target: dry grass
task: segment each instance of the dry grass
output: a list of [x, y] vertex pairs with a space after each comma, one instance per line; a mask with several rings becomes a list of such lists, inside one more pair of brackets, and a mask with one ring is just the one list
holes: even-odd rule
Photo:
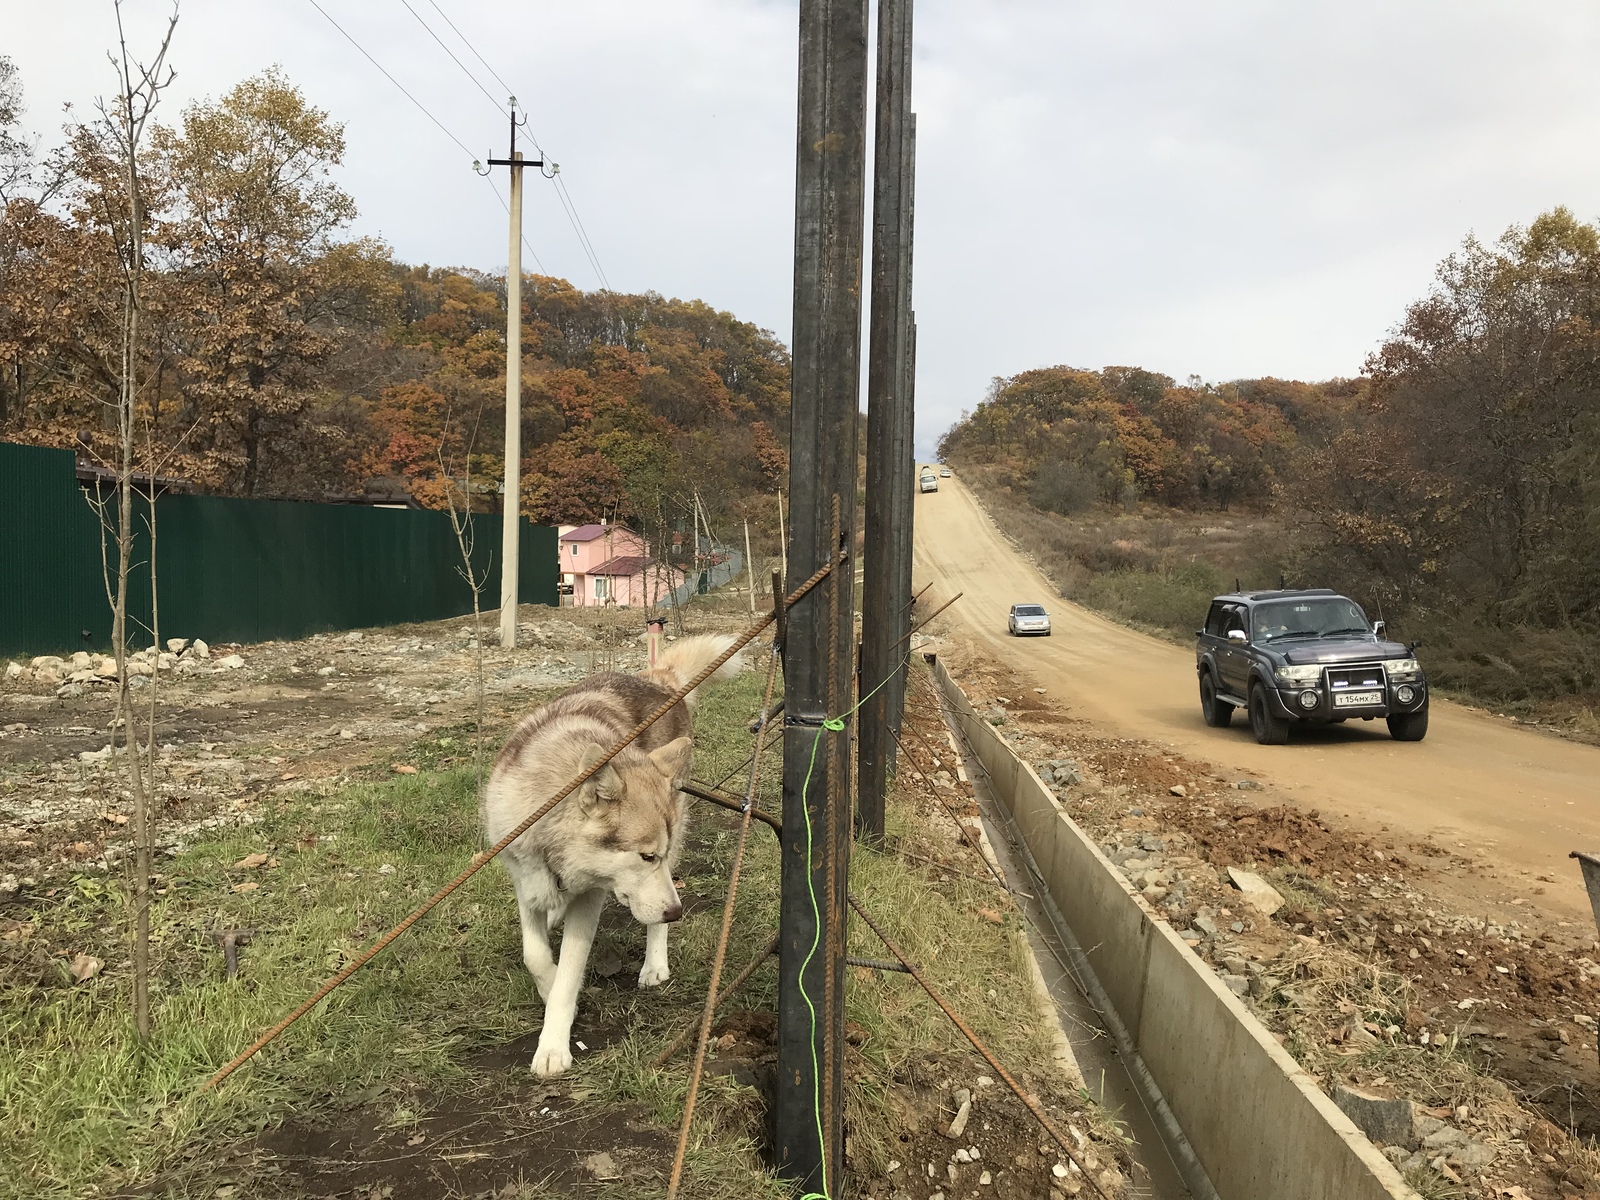
[[1145, 504], [1127, 511], [1102, 509], [1071, 517], [1036, 509], [1004, 483], [1004, 473], [979, 466], [962, 474], [1003, 531], [1036, 560], [1064, 597], [1145, 630], [1183, 641], [1203, 620], [1212, 597], [1233, 587], [1236, 580], [1247, 587], [1276, 586], [1287, 562], [1288, 546], [1283, 529], [1272, 519], [1255, 514], [1224, 512], [1191, 514]]
[[1380, 1081], [1420, 1103], [1454, 1109], [1465, 1104], [1483, 1124], [1482, 1132], [1508, 1136], [1526, 1129], [1531, 1119], [1505, 1084], [1485, 1073], [1459, 1038], [1459, 1026], [1432, 1027], [1429, 1046], [1419, 1045], [1415, 1038], [1428, 1025], [1415, 1006], [1411, 981], [1383, 963], [1310, 938], [1301, 939], [1270, 966], [1271, 989], [1259, 1000], [1259, 1008], [1271, 1027], [1288, 1036], [1287, 1048], [1308, 1071], [1323, 1078], [1329, 1091], [1334, 1083], [1366, 1084]]

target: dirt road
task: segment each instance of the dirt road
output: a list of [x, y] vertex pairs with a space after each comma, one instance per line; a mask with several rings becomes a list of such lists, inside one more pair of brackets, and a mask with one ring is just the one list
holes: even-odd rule
[[[1600, 850], [1600, 749], [1561, 740], [1443, 700], [1433, 701], [1429, 735], [1423, 743], [1395, 743], [1382, 722], [1352, 722], [1293, 735], [1287, 747], [1259, 746], [1239, 714], [1231, 730], [1209, 729], [1200, 716], [1192, 651], [1131, 630], [1060, 599], [1044, 576], [1002, 535], [968, 490], [956, 479], [943, 479], [940, 492], [916, 497], [915, 585], [932, 584], [935, 603], [962, 592], [945, 621], [953, 639], [1037, 681], [1068, 718], [1085, 721], [1104, 734], [1145, 740], [1212, 764], [1231, 778], [1254, 777], [1267, 787], [1263, 798], [1321, 810], [1362, 826], [1425, 839], [1498, 868], [1461, 885], [1502, 891], [1483, 900], [1528, 902], [1545, 913], [1587, 924], [1592, 918], [1576, 865], [1566, 857], [1571, 849]], [[1053, 615], [1053, 637], [1021, 640], [1006, 635], [1006, 614], [1011, 603], [1044, 602]]]

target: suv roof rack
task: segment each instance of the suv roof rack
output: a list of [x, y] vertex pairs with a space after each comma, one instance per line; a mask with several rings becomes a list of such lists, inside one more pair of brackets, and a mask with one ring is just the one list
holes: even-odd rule
[[1313, 588], [1309, 589], [1286, 589], [1267, 591], [1250, 594], [1248, 598], [1252, 600], [1261, 600], [1287, 598], [1302, 596], [1337, 596], [1341, 594], [1330, 588]]

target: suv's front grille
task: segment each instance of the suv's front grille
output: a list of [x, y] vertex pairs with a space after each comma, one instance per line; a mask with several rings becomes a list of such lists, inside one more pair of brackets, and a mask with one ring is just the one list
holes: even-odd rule
[[1327, 669], [1328, 686], [1333, 691], [1360, 689], [1382, 688], [1385, 684], [1385, 674], [1381, 664], [1374, 663]]

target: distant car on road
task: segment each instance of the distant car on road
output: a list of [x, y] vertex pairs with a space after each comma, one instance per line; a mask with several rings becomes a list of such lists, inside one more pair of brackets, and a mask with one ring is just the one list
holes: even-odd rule
[[924, 467], [919, 476], [919, 491], [923, 493], [938, 492], [938, 478], [931, 468]]
[[950, 478], [952, 474], [951, 468], [947, 466], [942, 466], [939, 472], [940, 478]]
[[1387, 640], [1383, 621], [1371, 622], [1357, 603], [1327, 588], [1227, 594], [1214, 598], [1204, 627], [1196, 632], [1196, 657], [1201, 707], [1208, 726], [1227, 727], [1236, 708], [1245, 708], [1258, 743], [1284, 744], [1291, 725], [1339, 723], [1356, 716], [1366, 721], [1383, 717], [1395, 741], [1421, 741], [1428, 729], [1428, 690], [1425, 674], [1414, 654], [1419, 643], [1408, 646]]
[[1023, 603], [1011, 605], [1008, 617], [1008, 631], [1011, 636], [1035, 635], [1051, 637], [1051, 624], [1049, 614], [1040, 604]]

